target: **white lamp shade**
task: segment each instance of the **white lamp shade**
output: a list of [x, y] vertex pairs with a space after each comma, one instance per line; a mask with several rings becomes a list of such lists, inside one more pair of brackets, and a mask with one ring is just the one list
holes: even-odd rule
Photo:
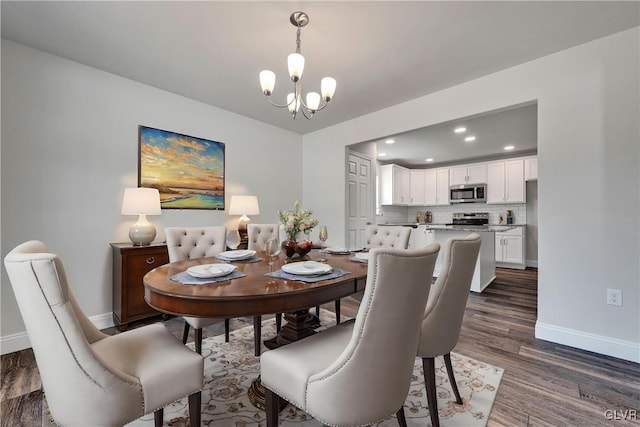
[[276, 78], [275, 73], [269, 70], [262, 70], [259, 75], [262, 92], [266, 95], [271, 95], [275, 86]]
[[333, 98], [335, 92], [336, 86], [336, 80], [330, 77], [326, 77], [321, 80], [321, 91], [323, 99], [327, 102]]
[[291, 80], [295, 82], [299, 80], [302, 76], [304, 68], [305, 60], [303, 56], [298, 53], [293, 53], [288, 56], [288, 69]]
[[259, 209], [258, 200], [256, 196], [243, 195], [235, 195], [231, 197], [229, 211], [229, 215], [257, 215], [260, 213]]
[[319, 94], [315, 92], [309, 92], [307, 95], [306, 100], [306, 104], [309, 109], [313, 111], [315, 111], [319, 108], [320, 102], [320, 94]]
[[151, 215], [161, 215], [161, 209], [159, 191], [154, 188], [126, 188], [124, 194], [122, 208], [122, 215], [136, 215], [140, 214]]

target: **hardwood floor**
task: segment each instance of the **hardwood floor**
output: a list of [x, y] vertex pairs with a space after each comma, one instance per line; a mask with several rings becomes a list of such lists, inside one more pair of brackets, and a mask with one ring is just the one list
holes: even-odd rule
[[[623, 426], [640, 424], [640, 364], [633, 363], [540, 340], [534, 338], [537, 298], [537, 270], [529, 269], [525, 271], [498, 269], [496, 280], [481, 294], [470, 294], [459, 341], [455, 352], [504, 368], [505, 372], [488, 422], [488, 426]], [[1, 356], [1, 427], [40, 426], [49, 425], [42, 394], [40, 380], [31, 349]], [[354, 316], [359, 305], [355, 299], [347, 298], [342, 301], [342, 313], [346, 316]], [[181, 338], [183, 324], [181, 319], [175, 318], [164, 322], [177, 337]], [[221, 323], [204, 329], [204, 337], [224, 333]], [[241, 318], [230, 321], [233, 329], [253, 324], [251, 318]], [[333, 311], [333, 302], [322, 307]], [[104, 332], [117, 333], [112, 327]]]

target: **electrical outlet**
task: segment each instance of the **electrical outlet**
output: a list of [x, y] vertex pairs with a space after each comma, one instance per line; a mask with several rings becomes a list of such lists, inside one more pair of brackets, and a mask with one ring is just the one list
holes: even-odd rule
[[608, 305], [622, 306], [622, 291], [619, 289], [613, 289], [607, 288], [607, 299], [606, 301]]

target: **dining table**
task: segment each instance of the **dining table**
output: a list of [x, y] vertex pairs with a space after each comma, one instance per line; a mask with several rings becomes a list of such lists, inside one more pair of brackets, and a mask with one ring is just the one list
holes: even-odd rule
[[[215, 257], [193, 259], [169, 263], [158, 267], [145, 274], [143, 278], [145, 300], [149, 306], [163, 313], [177, 316], [227, 318], [283, 313], [285, 322], [275, 337], [265, 341], [266, 348], [274, 348], [306, 337], [316, 333], [307, 320], [310, 308], [340, 299], [364, 290], [367, 276], [367, 264], [356, 259], [353, 253], [329, 253], [313, 250], [303, 257], [287, 258], [283, 253], [271, 258], [264, 252], [257, 252], [249, 260], [225, 261]], [[212, 283], [196, 284], [184, 284], [176, 280], [180, 274], [195, 266], [230, 262], [242, 276]], [[316, 261], [329, 265], [333, 272], [341, 272], [345, 275], [324, 279], [320, 274], [310, 284], [306, 276], [282, 278], [272, 276], [282, 273], [282, 267], [290, 263]], [[264, 409], [264, 390], [258, 377], [249, 390], [249, 397], [254, 406]], [[256, 347], [260, 349], [260, 342], [256, 342]]]

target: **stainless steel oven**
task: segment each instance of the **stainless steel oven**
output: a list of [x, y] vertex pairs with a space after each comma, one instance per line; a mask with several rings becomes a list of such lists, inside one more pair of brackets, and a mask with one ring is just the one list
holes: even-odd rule
[[458, 185], [450, 187], [450, 193], [449, 197], [450, 203], [482, 203], [486, 202], [486, 184], [473, 184], [471, 185]]

